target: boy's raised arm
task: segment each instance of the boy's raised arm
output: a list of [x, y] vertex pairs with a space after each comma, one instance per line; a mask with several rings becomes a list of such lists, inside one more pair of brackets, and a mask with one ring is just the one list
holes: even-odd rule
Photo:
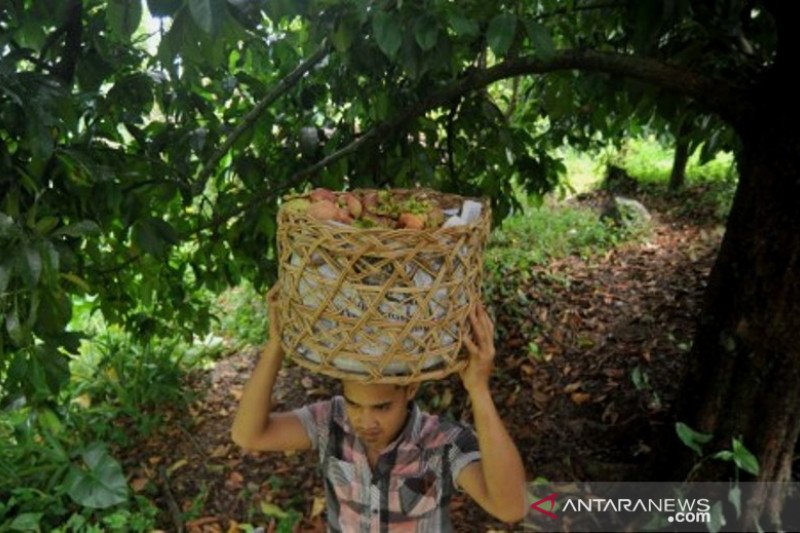
[[518, 450], [501, 419], [492, 398], [489, 386], [495, 352], [493, 339], [494, 327], [483, 306], [479, 305], [473, 310], [470, 318], [473, 328], [474, 342], [467, 338], [465, 344], [470, 355], [469, 363], [460, 376], [469, 395], [472, 405], [474, 422], [481, 454], [481, 460], [464, 467], [457, 480], [458, 484], [489, 513], [506, 522], [516, 522], [523, 519], [526, 513], [526, 481], [524, 467]]
[[269, 311], [270, 337], [250, 378], [244, 388], [232, 427], [231, 433], [232, 441], [248, 450], [267, 451], [280, 451], [306, 449], [311, 448], [311, 441], [298, 417], [292, 413], [272, 413], [272, 391], [285, 354], [280, 344], [280, 326], [277, 320], [277, 292], [274, 286], [268, 293], [267, 298]]

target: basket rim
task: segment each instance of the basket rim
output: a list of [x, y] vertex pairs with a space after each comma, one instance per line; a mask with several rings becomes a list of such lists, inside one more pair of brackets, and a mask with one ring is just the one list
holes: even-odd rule
[[464, 200], [472, 200], [482, 204], [481, 215], [470, 223], [456, 226], [418, 229], [404, 228], [391, 228], [375, 227], [365, 228], [330, 220], [326, 221], [319, 220], [310, 216], [306, 213], [287, 212], [283, 207], [283, 203], [293, 199], [302, 198], [307, 198], [309, 192], [299, 193], [291, 193], [281, 197], [281, 203], [277, 214], [278, 218], [287, 217], [302, 220], [311, 226], [329, 229], [334, 228], [345, 233], [352, 233], [382, 235], [390, 235], [395, 232], [399, 234], [408, 234], [412, 232], [419, 234], [433, 235], [440, 234], [455, 234], [473, 230], [486, 224], [491, 216], [491, 202], [488, 196], [475, 197], [463, 196], [453, 193], [446, 193], [427, 188], [400, 188], [392, 189], [356, 188], [345, 191], [331, 191], [335, 193], [342, 193], [362, 191], [396, 191], [400, 192], [411, 191], [429, 192], [440, 195], [458, 197]]

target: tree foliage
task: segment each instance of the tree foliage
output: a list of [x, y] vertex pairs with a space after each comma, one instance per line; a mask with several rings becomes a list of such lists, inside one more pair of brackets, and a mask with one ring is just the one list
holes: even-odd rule
[[[67, 376], [65, 354], [76, 351], [81, 332], [68, 330], [73, 295], [92, 295], [105, 317], [143, 336], [176, 330], [187, 336], [207, 328], [211, 316], [194, 289], [201, 286], [216, 291], [248, 277], [260, 286], [275, 278], [275, 218], [278, 196], [295, 187], [423, 186], [490, 198], [498, 221], [514, 208], [514, 183], [535, 194], [555, 188], [564, 166], [550, 152], [564, 141], [588, 144], [596, 132], [615, 137], [631, 125], [630, 116], [668, 123], [692, 110], [698, 121], [732, 120], [742, 110], [741, 91], [775, 60], [777, 42], [774, 22], [762, 4], [737, 1], [695, 2], [680, 0], [563, 3], [549, 0], [523, 2], [343, 0], [147, 0], [144, 10], [139, 0], [9, 1], [0, 10], [0, 178], [0, 374], [6, 402], [21, 396], [34, 403], [53, 401]], [[521, 82], [494, 82], [524, 76]]]

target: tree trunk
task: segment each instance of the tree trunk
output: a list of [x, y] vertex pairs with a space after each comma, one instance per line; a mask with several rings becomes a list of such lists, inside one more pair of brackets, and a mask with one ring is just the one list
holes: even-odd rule
[[685, 183], [685, 174], [689, 156], [689, 143], [688, 136], [691, 131], [691, 121], [687, 119], [681, 125], [676, 135], [676, 142], [673, 163], [668, 187], [669, 191], [675, 192], [681, 190]]
[[[711, 273], [702, 316], [694, 341], [677, 411], [677, 419], [700, 431], [713, 434], [714, 438], [704, 449], [707, 454], [731, 446], [731, 439], [736, 436], [759, 459], [760, 471], [756, 480], [782, 482], [790, 480], [793, 454], [800, 430], [800, 268], [800, 138], [795, 128], [797, 117], [777, 118], [774, 107], [753, 114], [759, 118], [738, 128], [743, 144], [740, 160], [740, 180], [719, 254]], [[732, 464], [712, 460], [699, 470], [697, 480], [718, 480], [732, 477]], [[694, 459], [679, 446], [667, 460], [685, 475]], [[780, 504], [781, 495], [763, 493], [759, 498], [770, 507]]]

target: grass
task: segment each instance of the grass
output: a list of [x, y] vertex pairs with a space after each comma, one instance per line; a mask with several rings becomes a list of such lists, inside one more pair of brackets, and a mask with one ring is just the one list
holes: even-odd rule
[[605, 160], [602, 154], [592, 154], [584, 152], [580, 152], [570, 147], [563, 147], [558, 151], [558, 155], [563, 158], [567, 171], [566, 180], [572, 190], [577, 194], [588, 192], [598, 187], [602, 181], [604, 173]]
[[[672, 167], [673, 159], [673, 148], [664, 146], [657, 141], [654, 136], [643, 138], [634, 138], [627, 141], [623, 153], [619, 155], [621, 165], [627, 170], [628, 174], [643, 182], [664, 184], [668, 182]], [[690, 156], [686, 171], [687, 186], [710, 182], [728, 182], [735, 181], [736, 175], [733, 154], [725, 152], [719, 152], [715, 158], [703, 165], [699, 164], [700, 150], [699, 148]]]
[[240, 285], [224, 291], [212, 304], [213, 313], [218, 319], [212, 329], [213, 335], [220, 337], [232, 344], [234, 348], [240, 348], [247, 345], [258, 345], [265, 342], [268, 329], [266, 305], [264, 298], [265, 290], [260, 294], [249, 282], [245, 282]]
[[597, 213], [587, 208], [562, 205], [551, 205], [547, 203], [538, 208], [529, 208], [523, 213], [512, 216], [505, 220], [502, 226], [493, 231], [488, 241], [485, 256], [486, 265], [488, 270], [498, 270], [502, 265], [523, 268], [536, 264], [541, 264], [570, 255], [585, 257], [610, 248], [631, 235], [625, 229], [604, 223], [600, 220]]
[[[558, 150], [558, 155], [562, 158], [567, 169], [566, 181], [575, 194], [588, 192], [600, 186], [604, 177], [606, 164], [613, 163], [625, 169], [629, 175], [644, 183], [666, 186], [672, 169], [674, 151], [674, 147], [661, 144], [653, 135], [645, 137], [633, 138], [626, 141], [622, 150], [618, 151], [610, 147], [595, 153], [580, 152], [568, 146]], [[691, 187], [712, 182], [735, 182], [737, 176], [732, 153], [720, 152], [710, 161], [703, 165], [700, 164], [700, 149], [698, 148], [688, 160], [686, 172], [687, 185]]]

